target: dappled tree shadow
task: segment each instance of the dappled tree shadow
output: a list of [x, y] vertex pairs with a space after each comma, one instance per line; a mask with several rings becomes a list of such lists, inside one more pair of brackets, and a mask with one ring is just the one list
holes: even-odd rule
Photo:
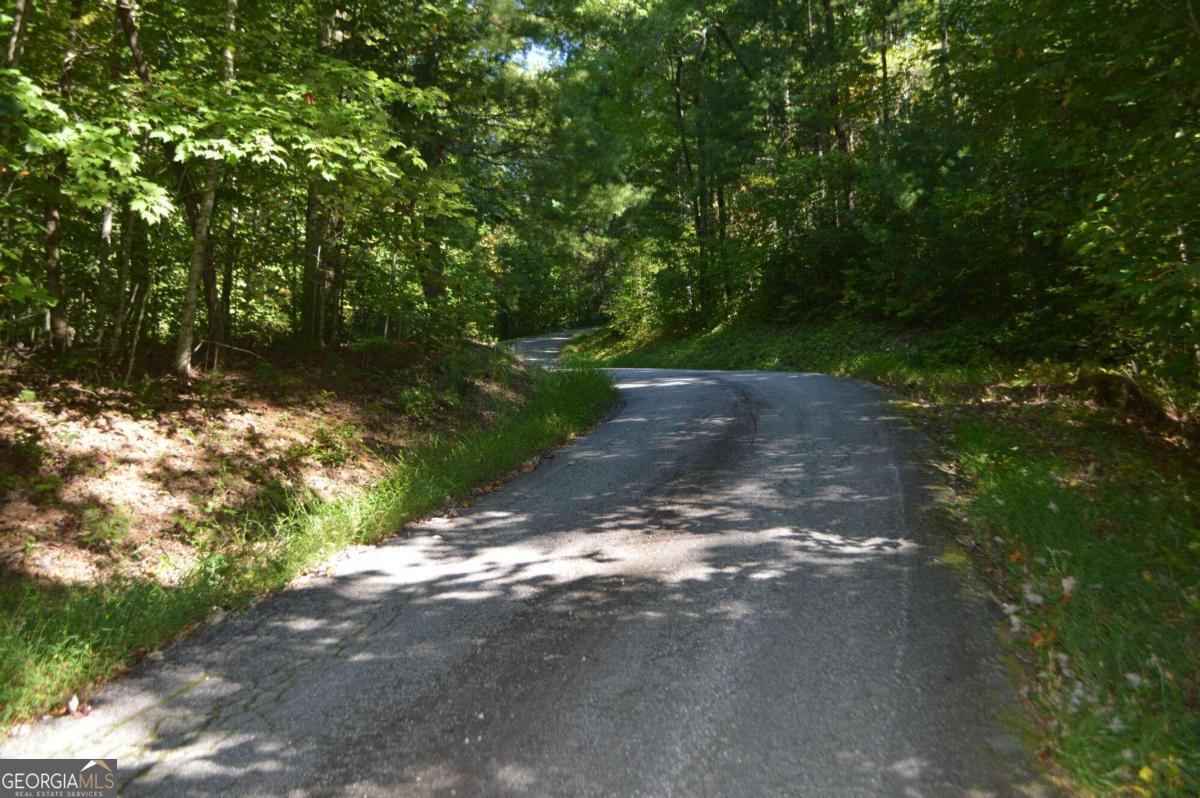
[[957, 595], [955, 577], [932, 560], [936, 549], [915, 516], [930, 485], [927, 470], [896, 453], [908, 450], [904, 431], [875, 392], [858, 384], [803, 375], [727, 375], [620, 372], [624, 406], [619, 416], [458, 517], [432, 518], [383, 546], [354, 553], [335, 564], [334, 571], [208, 629], [97, 699], [95, 712], [71, 729], [73, 750], [119, 757], [128, 793], [191, 793], [515, 794], [782, 794], [1011, 795], [1031, 782], [1020, 755], [996, 724], [993, 695], [1005, 694], [991, 653], [987, 610]]

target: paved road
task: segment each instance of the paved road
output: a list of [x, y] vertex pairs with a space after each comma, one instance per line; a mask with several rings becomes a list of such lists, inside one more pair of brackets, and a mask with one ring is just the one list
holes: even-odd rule
[[595, 331], [598, 328], [592, 327], [565, 331], [539, 336], [514, 340], [507, 342], [516, 353], [526, 361], [549, 367], [558, 361], [560, 351], [565, 344], [573, 338], [579, 335]]
[[[898, 421], [880, 390], [849, 380], [793, 373], [614, 370], [623, 399], [611, 418], [461, 516], [431, 519], [384, 546], [352, 552], [322, 576], [211, 627], [105, 691], [89, 718], [49, 722], [4, 745], [0, 755], [118, 756], [127, 794], [298, 795], [999, 796], [1044, 794], [1000, 716], [1015, 703], [996, 658], [993, 612], [984, 600], [967, 596], [951, 570], [935, 563], [941, 540], [920, 518], [932, 481], [921, 462], [922, 440]], [[552, 348], [558, 340], [542, 338], [522, 348]]]

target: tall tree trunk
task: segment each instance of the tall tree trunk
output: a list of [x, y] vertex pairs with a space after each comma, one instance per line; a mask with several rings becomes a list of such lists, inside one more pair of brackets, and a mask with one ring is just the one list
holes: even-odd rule
[[205, 360], [208, 368], [214, 370], [220, 367], [220, 355], [224, 341], [223, 321], [216, 270], [216, 257], [215, 246], [209, 245], [206, 249], [201, 278], [205, 303], [206, 317], [208, 322], [207, 333], [208, 343]]
[[[390, 293], [389, 298], [390, 302], [395, 302], [396, 292], [396, 270], [398, 255], [397, 251], [393, 251], [392, 255], [390, 271]], [[390, 333], [391, 323], [391, 310], [385, 314], [384, 321], [383, 335], [384, 339], [388, 339]]]
[[13, 17], [13, 26], [6, 49], [5, 58], [5, 67], [11, 69], [17, 69], [22, 58], [32, 16], [34, 0], [16, 0]]
[[117, 303], [107, 349], [107, 361], [114, 369], [118, 364], [118, 355], [123, 350], [125, 330], [130, 309], [130, 297], [127, 292], [130, 276], [134, 239], [134, 228], [135, 218], [129, 203], [125, 202], [122, 206], [120, 247], [118, 255], [118, 265], [115, 292]]
[[728, 214], [725, 198], [724, 185], [719, 184], [717, 188], [716, 195], [718, 223], [718, 237], [720, 241], [725, 241], [727, 236]]
[[674, 73], [674, 92], [676, 117], [681, 145], [681, 150], [690, 191], [690, 184], [693, 178], [693, 169], [685, 123], [683, 104], [682, 81], [682, 58], [676, 58]]
[[889, 97], [888, 76], [888, 21], [886, 17], [881, 22], [881, 68], [882, 72], [881, 89], [881, 119], [885, 132], [889, 126], [890, 101]]
[[139, 308], [131, 342], [128, 359], [128, 363], [124, 378], [126, 386], [130, 381], [136, 360], [136, 354], [146, 312], [148, 298], [152, 290], [152, 286], [148, 279], [146, 290], [142, 294], [141, 304]]
[[322, 253], [326, 227], [317, 183], [314, 177], [308, 183], [305, 223], [305, 232], [301, 278], [299, 325], [299, 338], [310, 345], [319, 345], [321, 341], [321, 330], [319, 318], [322, 299], [321, 294]]
[[95, 342], [98, 347], [102, 347], [108, 324], [108, 314], [111, 307], [112, 285], [108, 273], [111, 248], [113, 221], [113, 207], [111, 201], [105, 203], [101, 213], [99, 250], [97, 260], [97, 283], [95, 297], [97, 312], [95, 335]]
[[57, 180], [54, 189], [54, 196], [47, 204], [45, 212], [45, 225], [44, 266], [46, 289], [55, 302], [48, 311], [48, 330], [52, 346], [60, 352], [66, 350], [71, 342], [70, 330], [67, 319], [65, 293], [61, 275], [61, 249], [60, 245], [61, 227]]
[[341, 243], [345, 232], [345, 220], [334, 214], [328, 221], [328, 237], [326, 243], [328, 251], [321, 274], [320, 288], [322, 301], [321, 314], [321, 341], [334, 346], [338, 343], [340, 315], [341, 289], [344, 265], [344, 248]]
[[186, 378], [192, 376], [192, 350], [200, 281], [206, 259], [210, 224], [220, 172], [218, 161], [209, 160], [205, 168], [205, 177], [193, 235], [193, 242], [173, 360], [172, 369], [178, 376]]
[[[46, 286], [54, 302], [49, 312], [49, 332], [52, 346], [59, 351], [65, 351], [71, 344], [70, 330], [67, 318], [67, 298], [61, 272], [61, 185], [67, 174], [67, 163], [64, 155], [59, 154], [50, 183], [50, 194], [44, 211], [45, 231], [43, 263]], [[72, 4], [67, 46], [62, 59], [58, 84], [59, 94], [64, 103], [69, 101], [72, 88], [72, 73], [78, 53], [78, 25], [82, 12], [82, 0], [75, 0]]]
[[944, 58], [949, 52], [949, 41], [948, 32], [949, 26], [948, 21], [948, 17], [945, 5], [945, 0], [939, 0], [938, 5], [939, 27], [941, 45]]
[[[210, 227], [217, 190], [220, 178], [220, 163], [210, 159], [205, 165], [205, 178], [194, 227], [192, 252], [181, 311], [180, 324], [172, 366], [177, 375], [186, 378], [192, 375], [191, 361], [199, 285], [207, 265], [211, 274], [211, 260], [208, 250]], [[233, 72], [233, 38], [236, 32], [237, 0], [226, 0], [226, 35], [223, 50], [223, 76], [227, 92], [232, 90]], [[213, 285], [215, 295], [215, 279]]]
[[342, 337], [343, 329], [343, 296], [345, 280], [345, 263], [344, 252], [339, 248], [338, 256], [333, 259], [332, 266], [330, 301], [330, 322], [328, 339], [332, 347], [336, 348]]
[[[208, 326], [208, 359], [209, 367], [214, 370], [219, 369], [222, 351], [227, 344], [227, 335], [225, 327], [225, 313], [218, 287], [215, 253], [211, 245], [205, 255], [202, 277], [204, 288]], [[227, 0], [226, 27], [226, 37], [223, 49], [223, 81], [226, 86], [225, 92], [231, 95], [235, 76], [235, 68], [233, 42], [236, 35], [236, 20], [237, 0]], [[232, 193], [236, 194], [236, 181], [231, 181], [230, 185]], [[234, 209], [232, 219], [236, 225], [236, 209]]]
[[238, 233], [239, 205], [233, 204], [230, 210], [230, 219], [226, 236], [226, 244], [224, 252], [219, 311], [221, 319], [221, 329], [224, 336], [220, 343], [227, 343], [232, 335], [232, 326], [231, 303], [234, 271], [236, 265], [238, 250]]

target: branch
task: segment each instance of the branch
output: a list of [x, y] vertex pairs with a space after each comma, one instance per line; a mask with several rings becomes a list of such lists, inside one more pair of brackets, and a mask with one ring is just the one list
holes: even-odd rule
[[227, 349], [244, 353], [255, 357], [264, 362], [268, 362], [266, 358], [250, 350], [223, 343], [218, 342], [207, 339], [202, 339], [197, 344], [193, 350], [193, 354], [199, 350], [201, 346], [206, 344], [221, 347]]
[[730, 36], [721, 22], [717, 20], [713, 23], [720, 36], [744, 74], [748, 80], [754, 81], [756, 78], [742, 58], [739, 52], [735, 46]]
[[1200, 37], [1200, 22], [1197, 18], [1196, 12], [1193, 5], [1192, 0], [1187, 1], [1188, 12], [1186, 16], [1177, 10], [1165, 0], [1156, 0], [1158, 5], [1176, 17], [1198, 37]]
[[674, 89], [676, 114], [683, 154], [689, 181], [693, 179], [693, 169], [688, 145], [683, 111], [681, 79], [682, 65], [682, 58], [677, 56], [674, 73]]

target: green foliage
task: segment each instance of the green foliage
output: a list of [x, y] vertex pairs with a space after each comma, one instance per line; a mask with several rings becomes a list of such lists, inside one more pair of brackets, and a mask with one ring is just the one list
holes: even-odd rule
[[[300, 346], [338, 348], [355, 340], [386, 339], [420, 353], [457, 338], [486, 336], [498, 325], [499, 296], [525, 280], [497, 253], [525, 221], [507, 198], [525, 189], [540, 152], [529, 141], [551, 93], [550, 82], [516, 67], [513, 61], [540, 27], [530, 11], [505, 0], [457, 1], [402, 9], [377, 4], [338, 9], [321, 3], [260, 3], [226, 7], [132, 4], [127, 20], [115, 6], [39, 5], [31, 25], [6, 24], [21, 54], [0, 69], [0, 215], [0, 335], [3, 343], [95, 350], [101, 372], [117, 375], [168, 366], [164, 353], [189, 336], [197, 364], [216, 368], [234, 340], [250, 349], [290, 338]], [[594, 315], [600, 293], [592, 287], [580, 291], [591, 309], [576, 314], [554, 274], [536, 290], [556, 309], [522, 325], [555, 323], [567, 315]], [[54, 308], [45, 331], [41, 311]]]
[[[540, 190], [562, 205], [547, 221], [569, 221], [578, 231], [599, 229], [617, 242], [611, 251], [591, 246], [591, 257], [608, 257], [606, 309], [614, 327], [629, 336], [711, 329], [734, 316], [781, 324], [838, 315], [926, 328], [969, 328], [980, 346], [1002, 345], [1010, 356], [1093, 362], [1121, 370], [1183, 418], [1200, 413], [1200, 276], [1195, 185], [1200, 181], [1200, 124], [1191, 112], [1200, 80], [1196, 20], [1183, 3], [903, 0], [767, 4], [742, 0], [703, 3], [569, 4], [556, 17], [570, 46], [560, 79], [564, 91], [556, 114], [564, 131], [555, 151], [570, 163]], [[633, 201], [585, 228], [580, 213], [590, 190], [624, 185]]]
[[315, 460], [323, 465], [336, 467], [344, 464], [352, 457], [360, 443], [361, 433], [353, 424], [345, 423], [319, 427], [309, 444], [308, 451]]
[[118, 544], [128, 535], [132, 528], [133, 520], [129, 514], [119, 507], [110, 510], [100, 507], [90, 507], [83, 514], [84, 533], [78, 537], [80, 541], [89, 546], [109, 547]]

